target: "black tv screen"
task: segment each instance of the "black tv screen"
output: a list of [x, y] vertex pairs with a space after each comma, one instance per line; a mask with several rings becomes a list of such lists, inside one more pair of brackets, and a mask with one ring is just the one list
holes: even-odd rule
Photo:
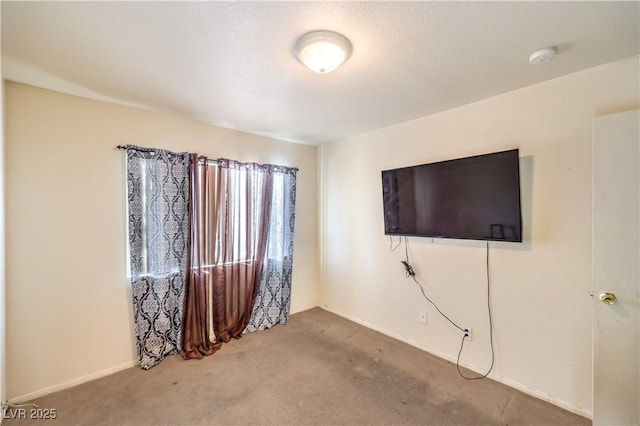
[[501, 241], [522, 242], [519, 165], [519, 149], [506, 151], [382, 171], [385, 235], [395, 235]]

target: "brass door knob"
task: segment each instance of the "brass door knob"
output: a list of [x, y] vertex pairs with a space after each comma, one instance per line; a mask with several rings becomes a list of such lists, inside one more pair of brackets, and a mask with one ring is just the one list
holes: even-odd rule
[[600, 293], [599, 297], [602, 302], [608, 305], [612, 305], [616, 303], [617, 301], [615, 294], [607, 292], [602, 292], [604, 293]]

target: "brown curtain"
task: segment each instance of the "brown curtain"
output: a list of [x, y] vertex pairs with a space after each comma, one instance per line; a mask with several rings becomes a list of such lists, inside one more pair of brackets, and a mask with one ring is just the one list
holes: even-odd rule
[[251, 163], [241, 163], [225, 159], [217, 161], [216, 192], [217, 220], [214, 278], [213, 308], [214, 330], [220, 340], [226, 342], [233, 338], [239, 338], [250, 320], [254, 301], [256, 296], [263, 265], [267, 239], [267, 221], [269, 216], [270, 188], [270, 167]]
[[197, 154], [190, 154], [190, 173], [191, 195], [189, 204], [191, 220], [190, 247], [190, 266], [185, 297], [183, 342], [181, 354], [184, 359], [195, 358], [199, 359], [211, 354], [220, 348], [220, 344], [217, 340], [213, 331], [210, 305], [213, 288], [213, 265], [211, 252], [215, 244], [215, 234], [210, 230], [215, 229], [215, 216], [212, 202], [215, 198], [215, 188], [213, 176], [215, 168], [209, 167], [206, 162], [199, 162]]
[[216, 351], [222, 342], [227, 342], [232, 338], [239, 338], [249, 322], [261, 275], [266, 247], [270, 197], [270, 167], [251, 163], [244, 163], [223, 159], [214, 161], [192, 155], [191, 160], [192, 207], [191, 266], [185, 304], [185, 319], [182, 358], [201, 358]]

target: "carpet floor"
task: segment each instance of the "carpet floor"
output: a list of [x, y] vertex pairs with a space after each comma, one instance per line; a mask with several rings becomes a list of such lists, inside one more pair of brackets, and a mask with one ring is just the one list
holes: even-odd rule
[[31, 401], [43, 409], [56, 409], [55, 420], [5, 419], [2, 426], [27, 425], [233, 425], [541, 425], [589, 425], [592, 421], [488, 379], [467, 381], [459, 377], [454, 364], [323, 310], [316, 308], [293, 315], [287, 325], [280, 325], [266, 331], [248, 334], [223, 346], [217, 353], [202, 360], [183, 361], [179, 356], [171, 356], [148, 372], [136, 367]]

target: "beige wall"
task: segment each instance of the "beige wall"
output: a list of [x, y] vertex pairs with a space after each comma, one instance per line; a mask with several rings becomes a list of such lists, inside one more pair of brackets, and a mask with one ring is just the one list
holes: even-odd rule
[[132, 329], [132, 315], [126, 273], [126, 262], [124, 154], [113, 147], [122, 143], [200, 153], [212, 157], [225, 157], [238, 160], [299, 166], [296, 214], [295, 258], [292, 297], [292, 313], [317, 305], [317, 147], [278, 141], [180, 119], [70, 96], [9, 82], [6, 87], [7, 304], [7, 395], [9, 399], [36, 395], [99, 376], [133, 364], [135, 357]]
[[[520, 147], [524, 233], [525, 243], [490, 243], [491, 283], [496, 359], [493, 377], [587, 416], [591, 411], [591, 321], [592, 301], [588, 294], [592, 286], [591, 229], [591, 161], [592, 119], [598, 115], [639, 107], [638, 56], [560, 78], [458, 108], [333, 143], [321, 147], [321, 248], [323, 282], [321, 306], [454, 361], [460, 347], [460, 334], [425, 303], [415, 283], [405, 277], [400, 261], [404, 256], [404, 245], [390, 253], [388, 238], [384, 236], [380, 170]], [[426, 291], [451, 318], [473, 329], [473, 341], [466, 346], [461, 361], [484, 374], [491, 361], [486, 307], [485, 242], [409, 238], [409, 254], [418, 278], [423, 282]], [[428, 311], [428, 324], [417, 322], [418, 311]]]

